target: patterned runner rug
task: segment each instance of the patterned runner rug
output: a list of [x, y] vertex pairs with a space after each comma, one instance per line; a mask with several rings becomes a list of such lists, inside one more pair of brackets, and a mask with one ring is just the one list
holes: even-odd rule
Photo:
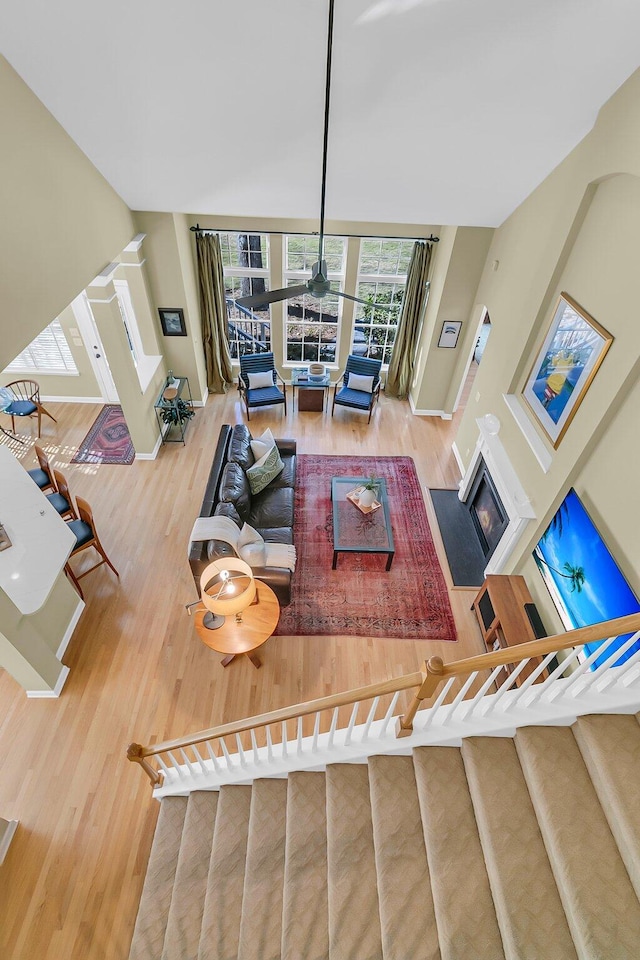
[[71, 463], [116, 464], [132, 464], [135, 457], [135, 451], [124, 417], [122, 409], [119, 405], [105, 405], [71, 461]]
[[[282, 610], [276, 635], [344, 635], [409, 639], [456, 640], [456, 630], [445, 581], [436, 553], [413, 460], [409, 457], [350, 457], [298, 455], [294, 536], [298, 560], [292, 583], [292, 603]], [[332, 476], [358, 476], [365, 478], [372, 475], [385, 478], [396, 553], [390, 571], [385, 572], [386, 555], [376, 554], [339, 554], [337, 569], [332, 571], [333, 539], [331, 480]], [[356, 516], [360, 516], [357, 506], [352, 506]]]

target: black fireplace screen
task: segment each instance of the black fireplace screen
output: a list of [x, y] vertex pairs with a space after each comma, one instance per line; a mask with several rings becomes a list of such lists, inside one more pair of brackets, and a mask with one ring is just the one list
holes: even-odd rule
[[487, 558], [492, 555], [508, 524], [509, 520], [486, 465], [482, 460], [467, 501], [469, 509], [483, 552]]

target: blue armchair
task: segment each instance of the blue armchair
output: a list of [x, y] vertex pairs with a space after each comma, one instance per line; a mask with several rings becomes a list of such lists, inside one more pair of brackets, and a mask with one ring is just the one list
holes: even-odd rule
[[[369, 412], [368, 422], [370, 422], [373, 407], [378, 398], [380, 389], [380, 380], [381, 360], [358, 357], [352, 354], [348, 356], [342, 381], [335, 385], [332, 406], [332, 417], [336, 404]], [[371, 377], [371, 390], [361, 389], [359, 385], [354, 387], [355, 381], [351, 379], [354, 374], [356, 378], [363, 377]]]
[[[238, 389], [245, 404], [247, 413], [247, 419], [250, 420], [250, 408], [284, 403], [285, 416], [287, 411], [286, 398], [286, 388], [284, 382], [275, 369], [274, 354], [271, 352], [240, 356], [240, 373], [238, 381]], [[281, 391], [277, 385], [279, 379], [284, 389]]]

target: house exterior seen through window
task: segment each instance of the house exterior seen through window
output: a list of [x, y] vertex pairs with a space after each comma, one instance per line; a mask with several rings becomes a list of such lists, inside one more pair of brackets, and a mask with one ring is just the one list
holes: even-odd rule
[[249, 310], [235, 303], [237, 298], [261, 293], [269, 290], [269, 243], [267, 234], [253, 233], [220, 233], [219, 238], [221, 246], [228, 320], [228, 338], [231, 357], [237, 360], [241, 355], [271, 351], [271, 326], [269, 305]]
[[352, 344], [352, 353], [381, 360], [386, 366], [390, 361], [414, 243], [414, 240], [365, 238], [361, 245], [356, 296], [374, 304], [389, 305], [390, 309], [381, 309], [357, 304]]
[[[290, 362], [335, 361], [341, 313], [341, 299], [330, 292], [326, 297], [320, 299], [306, 294], [285, 301], [285, 360]], [[318, 236], [286, 236], [285, 241], [285, 286], [297, 286], [310, 279], [313, 267], [318, 258]], [[324, 238], [324, 258], [327, 264], [327, 275], [333, 291], [343, 291], [346, 256], [346, 240], [340, 237], [328, 236]]]

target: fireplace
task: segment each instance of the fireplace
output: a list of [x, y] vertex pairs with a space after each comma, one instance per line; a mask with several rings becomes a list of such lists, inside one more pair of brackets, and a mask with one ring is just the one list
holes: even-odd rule
[[484, 460], [481, 456], [477, 471], [466, 502], [485, 558], [489, 559], [495, 550], [509, 523], [509, 518]]
[[460, 483], [459, 498], [468, 509], [487, 561], [485, 575], [503, 572], [508, 559], [536, 516], [535, 511], [522, 485], [499, 436], [500, 422], [495, 415], [488, 414], [476, 420], [479, 430], [479, 437], [470, 462]]

